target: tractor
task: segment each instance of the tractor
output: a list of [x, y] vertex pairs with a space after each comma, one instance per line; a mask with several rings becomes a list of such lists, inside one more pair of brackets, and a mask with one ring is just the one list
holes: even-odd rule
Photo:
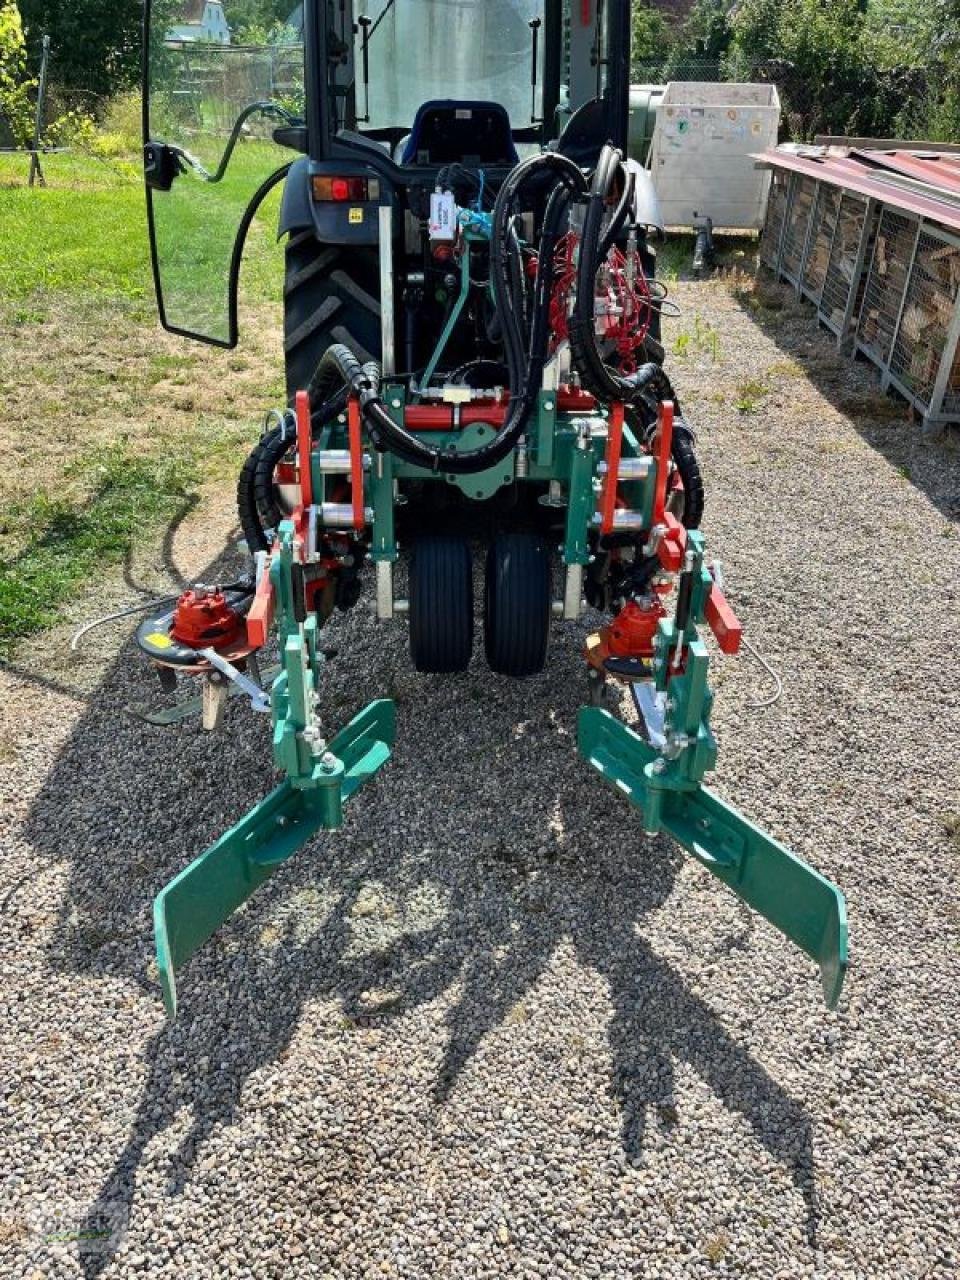
[[[837, 1004], [847, 964], [846, 904], [836, 887], [702, 784], [716, 760], [707, 632], [723, 654], [737, 653], [743, 634], [700, 530], [705, 494], [692, 430], [665, 369], [660, 327], [668, 305], [655, 260], [663, 230], [648, 173], [628, 156], [631, 11], [626, 0], [306, 0], [291, 45], [251, 51], [175, 40], [168, 0], [147, 0], [144, 156], [150, 238], [161, 321], [169, 331], [228, 348], [238, 343], [238, 281], [246, 236], [262, 203], [282, 183], [278, 229], [285, 248], [285, 403], [272, 411], [238, 478], [238, 514], [251, 565], [239, 581], [198, 585], [139, 626], [137, 643], [169, 692], [183, 676], [202, 680], [204, 727], [216, 728], [232, 685], [272, 721], [273, 761], [285, 780], [162, 890], [155, 903], [157, 961], [167, 1012], [177, 1013], [176, 973], [265, 880], [318, 833], [340, 827], [346, 802], [389, 761], [396, 740], [393, 702], [374, 701], [344, 727], [330, 726], [324, 707], [324, 623], [373, 594], [377, 626], [406, 626], [412, 667], [442, 679], [466, 670], [475, 650], [475, 581], [482, 581], [483, 654], [490, 671], [519, 683], [549, 662], [552, 622], [598, 611], [603, 624], [580, 632], [586, 684], [577, 737], [584, 764], [610, 786], [611, 803], [630, 802], [647, 834], [665, 833], [818, 963], [828, 1006]], [[629, 690], [637, 714], [628, 722], [613, 712]], [[274, 643], [280, 657], [269, 679], [262, 658]]]

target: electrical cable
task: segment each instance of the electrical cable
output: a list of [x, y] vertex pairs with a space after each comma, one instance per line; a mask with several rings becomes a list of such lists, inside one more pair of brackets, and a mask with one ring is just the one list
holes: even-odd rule
[[749, 640], [743, 635], [742, 643], [747, 652], [763, 667], [773, 680], [775, 688], [772, 695], [763, 700], [745, 703], [749, 709], [761, 709], [774, 705], [782, 695], [783, 689], [783, 681], [781, 676], [777, 673]]
[[69, 648], [73, 652], [77, 652], [80, 643], [85, 636], [94, 630], [113, 621], [119, 620], [156, 609], [180, 599], [178, 594], [143, 603], [103, 616], [85, 624], [77, 631], [71, 640]]

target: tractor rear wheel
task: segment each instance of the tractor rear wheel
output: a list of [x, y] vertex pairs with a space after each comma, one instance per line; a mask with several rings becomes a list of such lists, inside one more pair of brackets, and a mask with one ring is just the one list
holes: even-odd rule
[[413, 544], [409, 574], [409, 615], [411, 656], [415, 670], [426, 673], [452, 673], [467, 670], [473, 649], [473, 562], [469, 544], [465, 538], [430, 536], [417, 539]]
[[285, 301], [285, 359], [288, 402], [292, 405], [297, 391], [307, 388], [322, 356], [332, 343], [345, 343], [362, 362], [379, 358], [381, 346], [378, 255], [375, 248], [331, 246], [320, 243], [312, 230], [292, 233], [286, 245]]
[[518, 678], [534, 675], [543, 670], [547, 655], [552, 607], [550, 551], [543, 539], [533, 534], [514, 533], [497, 535], [487, 556], [485, 595], [485, 645], [488, 664], [494, 672]]

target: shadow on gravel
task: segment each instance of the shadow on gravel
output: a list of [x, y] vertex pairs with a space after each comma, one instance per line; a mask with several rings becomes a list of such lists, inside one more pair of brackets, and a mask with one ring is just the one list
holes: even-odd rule
[[[149, 1145], [189, 1109], [193, 1120], [169, 1166], [168, 1195], [183, 1192], [209, 1135], [233, 1121], [255, 1073], [286, 1055], [308, 1002], [333, 1002], [348, 1027], [385, 1027], [448, 992], [447, 1032], [434, 1087], [420, 1102], [425, 1112], [443, 1107], [472, 1057], [549, 967], [559, 946], [572, 946], [581, 965], [594, 969], [608, 985], [612, 1012], [608, 1028], [623, 1147], [632, 1162], [642, 1158], [648, 1116], [668, 1128], [686, 1102], [674, 1090], [674, 1062], [688, 1063], [730, 1111], [744, 1117], [771, 1156], [787, 1170], [805, 1200], [807, 1237], [813, 1242], [817, 1225], [811, 1123], [806, 1110], [737, 1043], [717, 1016], [645, 942], [636, 929], [671, 893], [681, 856], [669, 842], [646, 840], [632, 811], [598, 786], [576, 755], [574, 725], [585, 684], [577, 639], [568, 628], [556, 636], [549, 672], [520, 685], [478, 673], [444, 680], [410, 673], [403, 632], [376, 629], [360, 609], [331, 628], [342, 657], [330, 666], [329, 718], [338, 720], [385, 691], [398, 699], [399, 727], [397, 756], [351, 809], [345, 829], [303, 850], [191, 963], [183, 975], [179, 1022], [163, 1024], [159, 992], [151, 978], [150, 902], [156, 891], [272, 786], [267, 725], [240, 706], [232, 705], [223, 737], [209, 737], [193, 723], [156, 730], [122, 712], [129, 701], [162, 701], [129, 645], [82, 717], [30, 815], [26, 834], [49, 860], [72, 859], [69, 887], [49, 959], [61, 971], [136, 983], [156, 1001], [158, 1030], [144, 1049], [148, 1074], [126, 1142], [89, 1212], [91, 1226], [116, 1204], [133, 1205], [139, 1168]], [[399, 906], [377, 933], [369, 913], [370, 889]], [[98, 1276], [113, 1255], [86, 1256], [86, 1276]], [[348, 1183], [355, 1153], [338, 1152]]]
[[[854, 426], [863, 439], [927, 497], [949, 521], [960, 522], [960, 426], [924, 430], [918, 421], [911, 420], [909, 405], [895, 393], [885, 394], [880, 390], [879, 371], [862, 356], [854, 360], [838, 349], [835, 336], [818, 322], [813, 305], [799, 300], [791, 286], [776, 282], [764, 269], [754, 281], [734, 291], [741, 308], [788, 359], [771, 375], [789, 384], [790, 380], [805, 376]], [[830, 456], [816, 455], [811, 458], [811, 465], [829, 467]]]

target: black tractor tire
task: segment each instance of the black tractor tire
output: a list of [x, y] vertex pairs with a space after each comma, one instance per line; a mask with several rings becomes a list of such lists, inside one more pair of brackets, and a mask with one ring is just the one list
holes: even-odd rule
[[293, 232], [286, 245], [285, 297], [285, 359], [288, 402], [292, 405], [298, 391], [307, 389], [320, 360], [329, 346], [335, 343], [346, 344], [362, 362], [380, 359], [381, 335], [378, 256], [376, 248], [333, 246], [320, 243], [312, 230]]
[[691, 433], [683, 424], [677, 424], [681, 429], [675, 430], [672, 440], [672, 457], [683, 484], [681, 510], [673, 512], [687, 529], [699, 529], [702, 520], [705, 496], [702, 475], [695, 453]]
[[489, 550], [486, 568], [484, 623], [487, 663], [494, 672], [516, 678], [524, 678], [541, 672], [545, 665], [549, 640], [552, 605], [551, 566], [549, 548], [543, 539], [534, 534], [512, 533], [497, 535]]
[[472, 657], [474, 624], [473, 607], [473, 563], [469, 544], [464, 537], [424, 536], [413, 542], [409, 573], [409, 618], [411, 659], [416, 670], [423, 673], [448, 674], [466, 670]]

